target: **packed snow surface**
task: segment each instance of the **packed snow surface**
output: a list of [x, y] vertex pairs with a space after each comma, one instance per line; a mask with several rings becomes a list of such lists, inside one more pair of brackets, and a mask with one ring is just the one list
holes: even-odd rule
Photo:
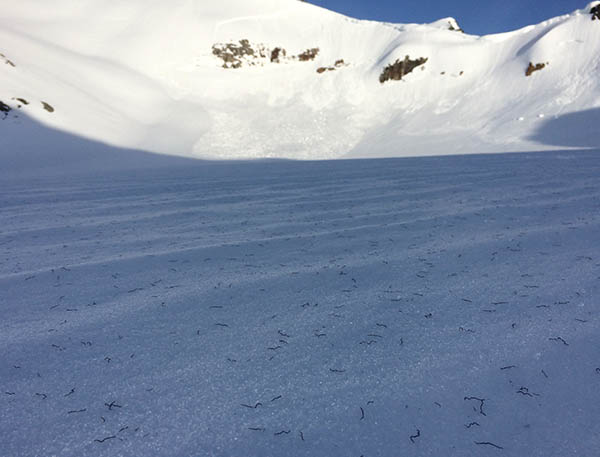
[[7, 456], [356, 456], [593, 456], [600, 445], [600, 157], [592, 152], [551, 152], [454, 157], [320, 162], [188, 163], [133, 170], [3, 177], [0, 206], [0, 454]]
[[[600, 21], [588, 14], [597, 1], [580, 10], [510, 33], [480, 37], [459, 31], [460, 21], [447, 17], [428, 24], [389, 24], [355, 20], [294, 0], [161, 1], [157, 0], [18, 0], [0, 9], [0, 456], [223, 456], [389, 457], [394, 456], [593, 456], [600, 447], [600, 145]], [[513, 152], [523, 153], [343, 161], [197, 161], [189, 158], [284, 158], [301, 159]], [[385, 68], [393, 79], [379, 82]]]
[[[37, 123], [117, 146], [185, 156], [210, 158], [281, 157], [299, 159], [453, 154], [536, 150], [562, 147], [599, 147], [597, 128], [600, 118], [600, 20], [592, 21], [591, 8], [600, 3], [595, 1], [574, 12], [509, 33], [476, 37], [458, 30], [460, 22], [448, 17], [426, 24], [394, 24], [355, 20], [296, 0], [224, 0], [220, 1], [104, 0], [21, 0], [7, 3], [0, 10], [0, 100], [13, 110], [0, 125], [4, 147], [19, 148], [24, 138], [38, 133]], [[378, 82], [384, 67], [407, 57], [428, 60], [399, 81]], [[213, 47], [242, 46], [246, 46], [238, 67], [214, 54]], [[299, 58], [304, 51], [318, 49], [315, 60]], [[529, 63], [545, 67], [525, 77]], [[36, 119], [32, 125], [24, 117]]]

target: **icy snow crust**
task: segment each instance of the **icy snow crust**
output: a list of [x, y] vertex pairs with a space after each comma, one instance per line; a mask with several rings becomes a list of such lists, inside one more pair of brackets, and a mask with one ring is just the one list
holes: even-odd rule
[[[459, 26], [453, 18], [445, 18], [428, 25], [381, 23], [355, 20], [296, 0], [223, 0], [215, 3], [202, 0], [167, 2], [155, 0], [108, 1], [104, 0], [22, 0], [4, 5], [0, 12], [0, 50], [16, 67], [0, 64], [0, 100], [15, 106], [14, 97], [22, 97], [32, 103], [21, 110], [41, 123], [84, 137], [119, 146], [163, 153], [206, 158], [281, 157], [298, 159], [395, 156], [518, 151], [599, 144], [595, 130], [598, 120], [597, 110], [587, 117], [575, 143], [558, 143], [536, 133], [554, 118], [600, 108], [600, 23], [591, 20], [589, 11], [596, 1], [581, 10], [509, 33], [479, 37], [450, 30]], [[313, 62], [288, 61], [227, 71], [212, 53], [212, 44], [244, 40], [271, 48], [282, 47], [292, 56], [313, 47], [321, 50]], [[378, 78], [384, 66], [407, 56], [428, 58], [428, 62], [401, 80], [380, 84]], [[35, 130], [16, 135], [13, 130], [21, 128], [19, 118], [0, 123], [0, 129], [6, 148], [19, 147], [22, 136], [35, 134]], [[527, 79], [524, 74], [529, 62], [549, 64]], [[339, 58], [348, 65], [317, 75], [318, 67], [331, 67]], [[56, 110], [50, 114], [41, 107], [44, 99]]]
[[221, 163], [169, 166], [156, 169], [25, 179], [4, 178], [0, 198], [0, 454], [7, 456], [363, 456], [593, 456], [600, 447], [600, 159], [596, 152], [550, 153], [358, 161]]

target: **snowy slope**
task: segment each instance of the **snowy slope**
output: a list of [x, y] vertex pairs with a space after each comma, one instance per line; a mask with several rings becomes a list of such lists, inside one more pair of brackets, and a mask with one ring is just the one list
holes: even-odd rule
[[595, 151], [566, 154], [554, 152], [354, 161], [217, 163], [198, 162], [186, 167], [69, 177], [3, 181], [0, 201], [0, 456], [246, 457], [334, 457], [461, 456], [597, 457], [600, 439], [600, 158]]
[[[451, 17], [426, 25], [381, 23], [355, 20], [296, 0], [153, 1], [57, 0], [23, 0], [4, 5], [0, 11], [0, 52], [8, 63], [0, 64], [0, 100], [13, 109], [0, 124], [5, 149], [22, 147], [22, 138], [38, 133], [40, 124], [117, 146], [185, 156], [226, 158], [247, 157], [332, 158], [348, 155], [364, 157], [527, 150], [561, 146], [598, 146], [593, 127], [597, 121], [600, 104], [600, 21], [592, 21], [589, 12], [597, 1], [578, 11], [509, 33], [479, 37], [455, 31], [458, 25]], [[223, 61], [213, 54], [213, 45], [238, 44], [245, 39], [253, 50], [265, 49], [265, 58], [244, 59], [240, 69], [222, 68]], [[399, 81], [378, 82], [385, 66], [407, 56], [429, 60]], [[568, 114], [587, 113], [571, 132], [565, 141], [543, 135]], [[273, 64], [269, 56], [277, 46], [286, 50], [286, 57]], [[298, 54], [317, 47], [319, 51], [314, 60], [300, 61]], [[525, 77], [528, 62], [547, 64], [545, 68]], [[55, 110], [49, 113], [40, 102], [45, 101]], [[316, 73], [322, 67], [335, 70]]]

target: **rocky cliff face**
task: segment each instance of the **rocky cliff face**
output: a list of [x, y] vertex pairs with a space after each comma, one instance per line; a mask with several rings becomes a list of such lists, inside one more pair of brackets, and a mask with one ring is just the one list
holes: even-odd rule
[[303, 51], [296, 55], [292, 54], [288, 54], [287, 50], [279, 46], [270, 47], [261, 43], [257, 43], [251, 44], [248, 39], [241, 39], [237, 42], [221, 43], [216, 43], [212, 45], [212, 54], [222, 61], [222, 67], [228, 69], [237, 69], [243, 66], [263, 66], [268, 63], [278, 63], [298, 61], [299, 62], [306, 62], [313, 61], [319, 53], [319, 48], [311, 48]]
[[423, 57], [411, 60], [407, 54], [403, 60], [397, 60], [393, 63], [386, 66], [381, 74], [379, 78], [380, 83], [383, 83], [389, 80], [401, 80], [406, 75], [412, 72], [416, 68], [426, 63], [429, 58]]

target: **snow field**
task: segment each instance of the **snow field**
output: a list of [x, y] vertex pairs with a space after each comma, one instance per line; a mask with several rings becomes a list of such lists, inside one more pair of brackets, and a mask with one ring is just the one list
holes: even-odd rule
[[593, 455], [598, 447], [600, 257], [598, 252], [600, 191], [598, 154], [560, 152], [366, 161], [213, 163], [20, 180], [4, 179], [0, 208], [0, 304], [2, 312], [0, 339], [0, 435], [3, 455], [109, 455], [246, 456], [250, 455], [375, 456]]

